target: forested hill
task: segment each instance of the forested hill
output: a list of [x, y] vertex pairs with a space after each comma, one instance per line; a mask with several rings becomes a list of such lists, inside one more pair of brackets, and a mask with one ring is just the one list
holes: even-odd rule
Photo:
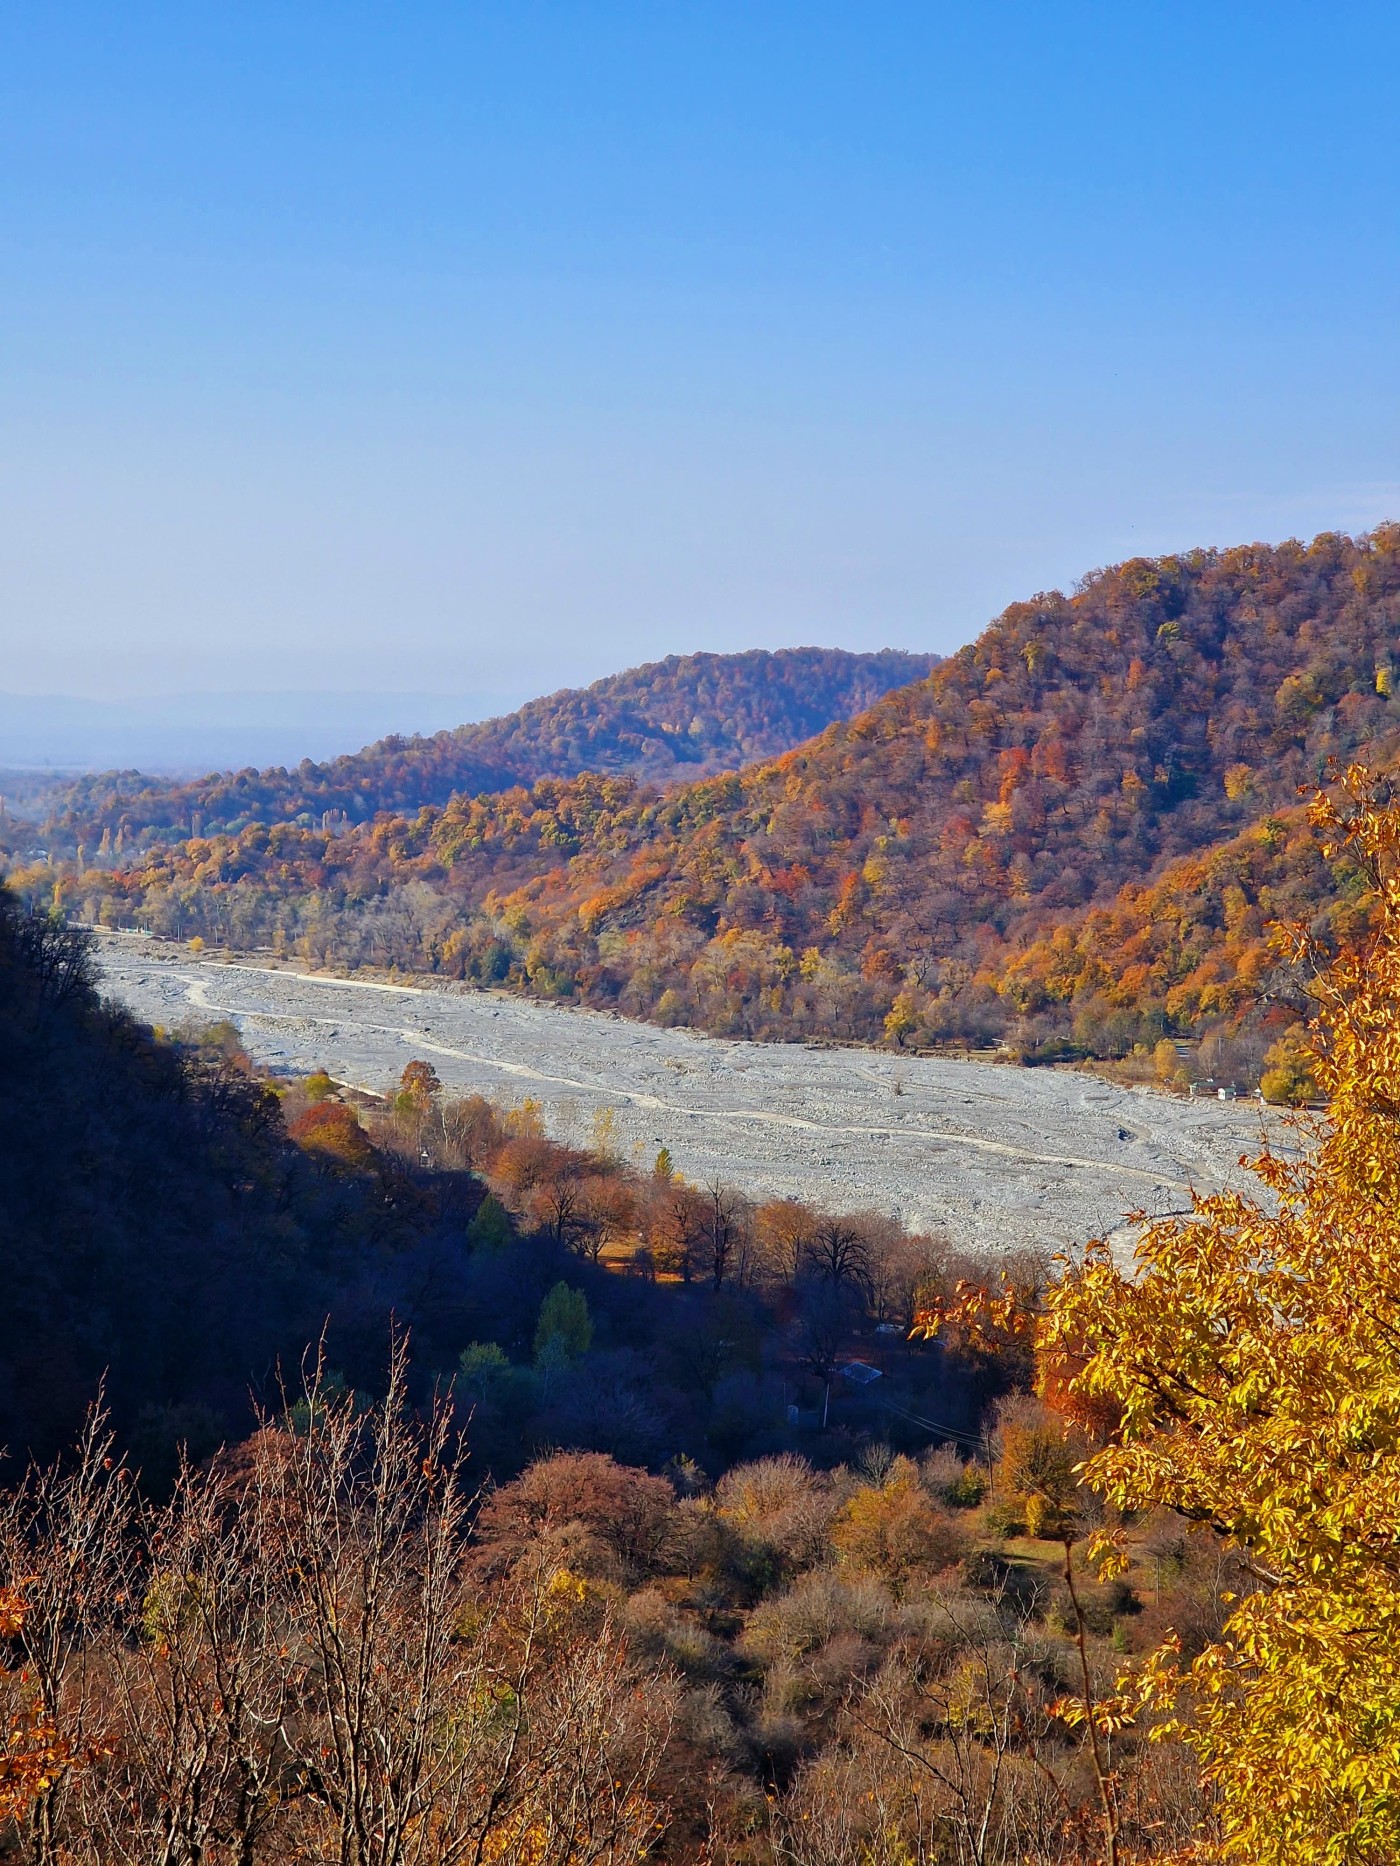
[[132, 850], [150, 842], [238, 831], [250, 822], [318, 821], [328, 813], [358, 824], [386, 811], [408, 811], [447, 800], [590, 771], [626, 773], [665, 785], [773, 756], [867, 707], [888, 691], [925, 675], [939, 657], [888, 650], [870, 653], [804, 648], [775, 651], [674, 656], [602, 680], [585, 689], [559, 691], [505, 716], [424, 737], [393, 737], [325, 763], [215, 774], [187, 783], [151, 781], [131, 772], [84, 776], [56, 797], [37, 840], [64, 853]]
[[[1400, 705], [1393, 691], [1400, 652], [1400, 526], [1358, 540], [1326, 534], [1312, 542], [1132, 561], [1087, 578], [1078, 590], [1016, 604], [934, 674], [776, 762], [641, 805], [631, 821], [600, 827], [567, 870], [546, 873], [476, 916], [479, 939], [509, 937], [516, 963], [628, 1010], [736, 1031], [909, 1036], [1000, 1034], [1022, 1010], [1090, 1016], [1110, 970], [1043, 960], [1031, 982], [1015, 963], [1024, 947], [1079, 927], [1088, 913], [1179, 860], [1258, 827], [1270, 842], [1288, 839], [1272, 820], [1358, 749], [1384, 762], [1400, 742]], [[1261, 906], [1224, 890], [1178, 956], [1188, 969], [1211, 939]], [[1149, 1029], [1165, 1013], [1168, 982], [1140, 968], [1104, 1016], [1129, 1006]], [[425, 838], [422, 859], [453, 875], [452, 811]], [[1316, 910], [1331, 883], [1314, 849], [1299, 898]], [[1207, 999], [1192, 1019], [1221, 1010]]]
[[[935, 672], [780, 758], [661, 793], [627, 779], [584, 776], [380, 821], [341, 835], [292, 827], [201, 841], [113, 876], [56, 868], [22, 878], [84, 912], [244, 945], [280, 944], [319, 962], [398, 964], [499, 982], [734, 1034], [880, 1037], [920, 1043], [1013, 1035], [1028, 1043], [1072, 1035], [1092, 1049], [1239, 1016], [1241, 1007], [1208, 992], [1184, 1007], [1170, 995], [1228, 936], [1252, 941], [1258, 988], [1263, 930], [1283, 862], [1288, 904], [1313, 912], [1331, 896], [1332, 877], [1290, 812], [1335, 759], [1366, 749], [1383, 763], [1400, 743], [1400, 525], [1370, 534], [1131, 561], [1012, 607]], [[1102, 918], [1120, 893], [1157, 880], [1177, 928], [1143, 928], [1140, 893], [1119, 902], [1115, 933]], [[1202, 869], [1203, 896], [1173, 868], [1232, 842], [1237, 850]], [[1285, 852], [1267, 863], [1249, 858], [1252, 835]]]

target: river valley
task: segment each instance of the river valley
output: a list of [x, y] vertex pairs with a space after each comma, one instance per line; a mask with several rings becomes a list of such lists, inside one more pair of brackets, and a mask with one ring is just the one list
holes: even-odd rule
[[105, 987], [143, 1020], [170, 1028], [231, 1018], [251, 1056], [274, 1070], [303, 1074], [320, 1065], [340, 1081], [383, 1093], [415, 1056], [431, 1062], [450, 1093], [479, 1092], [507, 1105], [534, 1097], [553, 1136], [583, 1144], [600, 1109], [613, 1109], [617, 1140], [642, 1165], [665, 1144], [679, 1172], [700, 1183], [719, 1177], [756, 1196], [791, 1196], [834, 1209], [880, 1208], [917, 1229], [942, 1231], [960, 1245], [1065, 1248], [1117, 1229], [1134, 1208], [1156, 1213], [1183, 1207], [1190, 1186], [1209, 1191], [1248, 1180], [1237, 1162], [1279, 1124], [1256, 1104], [1181, 1099], [1112, 1084], [1087, 1074], [845, 1048], [735, 1042], [491, 992], [312, 976], [288, 969], [202, 958], [143, 939], [108, 935], [98, 941]]

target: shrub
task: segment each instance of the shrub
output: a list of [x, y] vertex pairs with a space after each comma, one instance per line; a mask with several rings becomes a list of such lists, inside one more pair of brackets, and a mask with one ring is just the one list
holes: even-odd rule
[[955, 1563], [964, 1552], [965, 1538], [954, 1521], [928, 1498], [907, 1467], [881, 1486], [861, 1488], [845, 1505], [832, 1531], [832, 1542], [843, 1564], [876, 1574], [898, 1592], [917, 1574], [936, 1572]]
[[836, 1508], [829, 1483], [815, 1473], [805, 1460], [790, 1453], [734, 1467], [720, 1479], [715, 1492], [715, 1512], [747, 1541], [771, 1555], [782, 1573], [792, 1574], [819, 1561], [825, 1553], [827, 1537]]
[[574, 1529], [634, 1572], [657, 1567], [671, 1539], [676, 1499], [669, 1482], [640, 1469], [619, 1464], [601, 1452], [563, 1453], [534, 1463], [518, 1479], [494, 1492], [483, 1506], [475, 1528], [488, 1568], [510, 1567], [547, 1533]]
[[981, 1466], [970, 1460], [964, 1462], [952, 1445], [944, 1444], [926, 1454], [921, 1463], [922, 1481], [936, 1501], [954, 1509], [971, 1509], [983, 1502], [988, 1488], [988, 1475]]
[[768, 1665], [799, 1659], [823, 1647], [836, 1636], [853, 1633], [878, 1645], [886, 1645], [898, 1629], [894, 1605], [889, 1591], [871, 1576], [841, 1575], [828, 1570], [802, 1575], [789, 1592], [761, 1603], [750, 1616], [740, 1642], [740, 1650]]

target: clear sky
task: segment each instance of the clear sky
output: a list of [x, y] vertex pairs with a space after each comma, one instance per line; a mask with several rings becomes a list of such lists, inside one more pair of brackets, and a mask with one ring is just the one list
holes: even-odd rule
[[0, 688], [112, 696], [229, 688], [538, 692], [672, 651], [792, 643], [955, 647], [1008, 601], [1134, 552], [1360, 527], [1400, 512], [1400, 9], [1393, 4], [989, 3], [568, 3], [80, 5], [12, 3], [0, 22]]

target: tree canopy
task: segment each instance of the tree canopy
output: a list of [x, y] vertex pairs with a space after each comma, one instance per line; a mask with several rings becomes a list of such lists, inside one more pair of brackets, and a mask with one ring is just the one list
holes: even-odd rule
[[1300, 1122], [1296, 1148], [1266, 1150], [1256, 1164], [1261, 1194], [1198, 1198], [1190, 1215], [1147, 1225], [1128, 1274], [1102, 1249], [1052, 1291], [1040, 1334], [1042, 1385], [1073, 1413], [1113, 1417], [1113, 1431], [1082, 1467], [1086, 1482], [1122, 1512], [1165, 1506], [1192, 1522], [1207, 1524], [1244, 1555], [1244, 1577], [1219, 1635], [1180, 1667], [1169, 1644], [1148, 1665], [1140, 1687], [1177, 1707], [1175, 1724], [1197, 1749], [1220, 1800], [1226, 1857], [1260, 1866], [1311, 1861], [1361, 1866], [1400, 1854], [1400, 1462], [1400, 811], [1353, 769], [1339, 803], [1318, 803], [1312, 812], [1327, 846], [1344, 849], [1369, 878], [1380, 906], [1375, 937], [1325, 971], [1312, 1045], [1327, 1112]]

